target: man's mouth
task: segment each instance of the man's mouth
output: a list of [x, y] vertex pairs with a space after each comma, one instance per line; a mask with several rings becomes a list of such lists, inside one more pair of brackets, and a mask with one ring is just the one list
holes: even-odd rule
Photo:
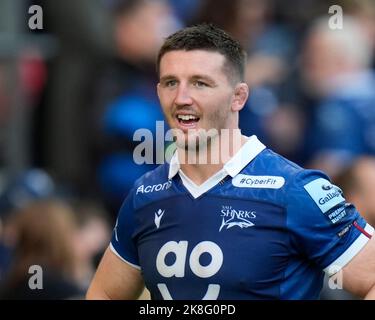
[[181, 127], [181, 129], [193, 129], [197, 127], [197, 124], [200, 119], [198, 116], [191, 114], [178, 114], [176, 117], [177, 120], [179, 124], [179, 127]]

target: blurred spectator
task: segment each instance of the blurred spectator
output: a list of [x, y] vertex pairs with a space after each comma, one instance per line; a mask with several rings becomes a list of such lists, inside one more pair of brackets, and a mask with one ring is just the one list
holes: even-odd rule
[[201, 0], [169, 0], [169, 2], [173, 8], [177, 16], [184, 24], [188, 24], [193, 18], [195, 16], [199, 6]]
[[155, 63], [156, 55], [163, 38], [176, 30], [181, 24], [166, 0], [113, 0], [107, 2], [113, 15], [113, 36], [116, 53], [116, 58], [99, 70], [93, 94], [93, 105], [89, 120], [92, 125], [92, 144], [91, 153], [93, 176], [97, 179], [92, 184], [98, 186], [100, 194], [104, 197], [108, 209], [115, 215], [124, 198], [136, 179], [156, 165], [137, 165], [133, 159], [133, 151], [138, 142], [133, 142], [133, 134], [138, 129], [144, 128], [150, 130], [155, 138], [156, 120], [164, 121], [156, 94], [157, 76], [155, 70]]
[[237, 0], [228, 2], [224, 0], [203, 0], [194, 23], [199, 23], [203, 22], [212, 23], [222, 28], [239, 40], [248, 53], [248, 59], [246, 71], [246, 81], [250, 88], [250, 96], [245, 108], [241, 110], [240, 127], [243, 133], [247, 135], [256, 134], [269, 146], [281, 153], [294, 159], [293, 155], [302, 142], [303, 126], [302, 118], [299, 112], [288, 104], [280, 106], [279, 95], [280, 87], [292, 67], [297, 47], [297, 36], [294, 31], [290, 29], [287, 23], [280, 22], [275, 19], [275, 0]]
[[5, 76], [4, 71], [1, 64], [0, 65], [0, 123], [2, 126], [5, 122], [7, 113], [8, 113], [7, 105], [8, 105], [5, 84]]
[[38, 4], [43, 8], [43, 32], [53, 36], [57, 43], [57, 49], [48, 61], [48, 80], [38, 115], [34, 118], [37, 122], [36, 140], [39, 148], [37, 165], [45, 167], [62, 183], [82, 194], [86, 194], [91, 185], [89, 168], [90, 156], [88, 152], [88, 144], [90, 137], [87, 119], [91, 112], [92, 106], [88, 103], [90, 85], [95, 77], [100, 62], [110, 51], [110, 22], [102, 0], [82, 0], [69, 3], [63, 0], [50, 1], [46, 0], [37, 0]]
[[107, 212], [100, 206], [98, 204], [91, 201], [79, 201], [73, 203], [75, 214], [77, 229], [73, 238], [74, 239], [75, 257], [76, 257], [75, 264], [74, 277], [82, 291], [86, 292], [90, 282], [96, 269], [97, 265], [109, 242], [112, 230]]
[[354, 160], [352, 164], [340, 173], [341, 174], [335, 178], [335, 183], [341, 187], [347, 200], [355, 205], [358, 210], [368, 223], [375, 227], [375, 156], [363, 156]]
[[[52, 298], [82, 298], [80, 294], [86, 291], [98, 261], [104, 250], [109, 240], [111, 231], [109, 226], [110, 222], [106, 212], [97, 204], [88, 200], [77, 200], [72, 202], [72, 208], [54, 200], [58, 196], [68, 198], [69, 194], [62, 194], [62, 190], [58, 189], [49, 175], [41, 169], [30, 169], [16, 176], [3, 185], [0, 195], [0, 221], [4, 223], [0, 231], [0, 273], [1, 285], [6, 286], [2, 292], [5, 298], [27, 299]], [[47, 272], [44, 276], [47, 282], [48, 287], [46, 292], [29, 292], [25, 282], [20, 284], [14, 296], [4, 291], [9, 286], [15, 286], [12, 279], [18, 271], [17, 263], [23, 264], [29, 254], [31, 259], [35, 259], [35, 264], [45, 264]], [[61, 241], [61, 255], [69, 260], [65, 263], [69, 267], [68, 274], [64, 275], [67, 279], [60, 282], [55, 279], [60, 270], [55, 271], [55, 266], [50, 265], [49, 259], [53, 262], [56, 255], [54, 251], [59, 249], [57, 244], [43, 245], [52, 232], [56, 232], [56, 242]], [[36, 224], [42, 217], [33, 211], [39, 211], [43, 218], [47, 220], [46, 224], [59, 224], [52, 226], [50, 231], [44, 230], [45, 224], [31, 231], [26, 228], [27, 223], [34, 217]], [[37, 249], [22, 243], [18, 243], [18, 232], [24, 234], [25, 241], [38, 242], [40, 246], [46, 246], [40, 249], [40, 256], [32, 251]], [[31, 275], [24, 273], [25, 279]], [[50, 287], [57, 285], [56, 291]], [[62, 236], [63, 231], [69, 234]], [[69, 255], [65, 254], [68, 247]], [[56, 217], [58, 212], [61, 218]], [[34, 228], [32, 223], [29, 228]], [[28, 249], [30, 253], [25, 253]]]
[[[371, 44], [373, 53], [375, 50], [375, 2], [372, 0], [358, 0], [354, 1], [345, 1], [346, 7], [345, 12], [349, 15], [354, 17], [358, 22], [361, 28], [364, 35], [367, 36], [368, 40]], [[375, 69], [375, 55], [373, 55], [372, 67]]]
[[[61, 203], [53, 201], [39, 201], [31, 204], [15, 212], [9, 221], [9, 231], [7, 235], [8, 241], [14, 245], [14, 257], [10, 271], [7, 275], [2, 292], [1, 299], [60, 299], [77, 298], [82, 297], [82, 293], [78, 288], [73, 279], [75, 259], [73, 247], [73, 239], [75, 228], [73, 213], [70, 208]], [[31, 289], [29, 286], [29, 280], [31, 276], [28, 269], [35, 264], [42, 268], [42, 289]]]
[[312, 166], [323, 170], [332, 176], [338, 174], [353, 157], [362, 154], [375, 154], [375, 115], [373, 108], [375, 101], [375, 78], [370, 68], [373, 53], [369, 42], [356, 21], [350, 17], [344, 16], [344, 29], [330, 29], [328, 23], [329, 17], [324, 17], [316, 21], [308, 34], [304, 48], [303, 65], [303, 74], [306, 88], [319, 99], [312, 122], [312, 130], [310, 136], [310, 143], [312, 159]]
[[295, 53], [295, 36], [288, 28], [285, 24], [276, 24], [273, 18], [273, 1], [269, 0], [235, 0], [230, 2], [223, 0], [203, 0], [195, 22], [200, 23], [204, 22], [212, 23], [222, 28], [239, 40], [248, 53], [248, 65], [246, 75], [246, 81], [250, 87], [279, 83], [284, 76], [286, 66], [285, 64]]
[[168, 35], [181, 25], [179, 23], [167, 1], [163, 0], [112, 0], [112, 10], [115, 19], [114, 30], [115, 45], [119, 56], [134, 64], [152, 63], [156, 57], [157, 50], [161, 46], [163, 38]]
[[[364, 156], [356, 159], [345, 169], [337, 176], [334, 182], [337, 185], [342, 189], [348, 202], [354, 204], [357, 209], [369, 224], [375, 227], [375, 157]], [[328, 283], [329, 279], [325, 279], [325, 283], [324, 288], [321, 294], [321, 299], [327, 300], [330, 299], [340, 300], [355, 299], [360, 299], [353, 296], [344, 290], [334, 289], [330, 289]]]
[[56, 190], [55, 185], [51, 177], [43, 170], [34, 168], [20, 173], [9, 179], [5, 184], [0, 194], [0, 217], [3, 217], [15, 210], [23, 207], [36, 199], [41, 199], [51, 197]]
[[12, 259], [12, 249], [4, 235], [6, 232], [9, 218], [13, 215], [14, 211], [23, 208], [36, 200], [47, 199], [55, 195], [56, 189], [55, 185], [52, 179], [44, 170], [38, 169], [31, 169], [20, 173], [12, 177], [3, 177], [4, 181], [0, 189], [0, 223], [2, 227], [0, 231], [0, 276], [6, 274]]

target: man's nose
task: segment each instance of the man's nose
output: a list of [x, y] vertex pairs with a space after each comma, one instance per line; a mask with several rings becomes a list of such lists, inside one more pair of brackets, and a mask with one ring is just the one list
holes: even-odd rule
[[176, 93], [175, 102], [176, 105], [182, 106], [187, 105], [191, 105], [193, 102], [191, 95], [190, 96], [190, 91], [186, 85], [182, 84], [180, 84]]

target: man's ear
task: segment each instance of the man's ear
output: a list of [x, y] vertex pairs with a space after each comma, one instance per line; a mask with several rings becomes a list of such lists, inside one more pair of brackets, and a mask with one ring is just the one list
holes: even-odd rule
[[248, 98], [249, 94], [249, 88], [247, 84], [245, 83], [238, 83], [235, 88], [231, 107], [232, 111], [240, 111], [244, 106]]

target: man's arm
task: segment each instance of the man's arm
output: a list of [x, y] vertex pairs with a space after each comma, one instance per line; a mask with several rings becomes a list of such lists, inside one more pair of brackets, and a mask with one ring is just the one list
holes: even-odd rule
[[111, 249], [107, 248], [101, 261], [94, 277], [87, 292], [86, 297], [89, 300], [107, 300], [111, 299], [124, 300], [133, 300], [138, 298], [144, 287], [143, 279], [141, 275], [141, 271], [123, 261], [113, 253]]
[[360, 297], [368, 299], [375, 299], [375, 236], [373, 236], [363, 248], [342, 270], [342, 275], [343, 285], [346, 290]]

